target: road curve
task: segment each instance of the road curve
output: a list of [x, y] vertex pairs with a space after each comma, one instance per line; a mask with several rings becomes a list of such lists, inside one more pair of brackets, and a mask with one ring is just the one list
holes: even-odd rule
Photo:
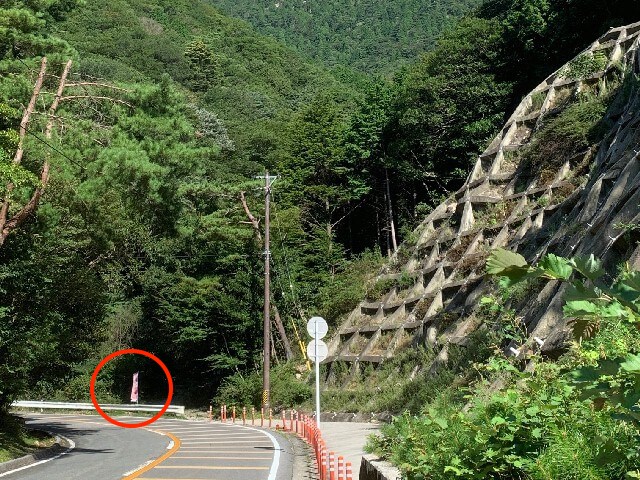
[[1, 480], [84, 480], [88, 479], [101, 480], [121, 479], [126, 472], [136, 469], [141, 465], [162, 455], [170, 444], [170, 438], [147, 429], [126, 429], [114, 426], [97, 416], [39, 415], [23, 415], [28, 426], [48, 431], [72, 440], [75, 444], [74, 448], [67, 453], [53, 460], [13, 473], [3, 476]]
[[[75, 448], [66, 454], [54, 460], [5, 476], [0, 480], [78, 480], [82, 479], [103, 480], [202, 480], [206, 479], [237, 480], [292, 480], [293, 447], [285, 437], [259, 429], [237, 425], [168, 419], [162, 419], [146, 428], [126, 429], [111, 425], [98, 416], [44, 415], [25, 415], [28, 425], [50, 431], [70, 439], [76, 444]], [[119, 420], [131, 423], [138, 420], [129, 417]]]

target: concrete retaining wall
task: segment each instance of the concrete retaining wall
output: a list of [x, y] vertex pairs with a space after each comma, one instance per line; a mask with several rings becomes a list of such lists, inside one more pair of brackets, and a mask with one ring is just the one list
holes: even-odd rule
[[400, 471], [391, 464], [380, 459], [375, 455], [363, 455], [359, 475], [359, 480], [400, 480], [402, 477]]

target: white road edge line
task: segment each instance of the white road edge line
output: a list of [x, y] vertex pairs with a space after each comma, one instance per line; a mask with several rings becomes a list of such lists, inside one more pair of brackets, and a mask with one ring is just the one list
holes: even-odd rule
[[21, 467], [4, 473], [0, 474], [0, 478], [16, 472], [24, 470], [29, 468], [34, 467], [59, 458], [67, 454], [76, 447], [75, 442], [68, 438], [60, 434], [56, 434], [56, 439], [61, 438], [69, 443], [69, 448], [63, 452], [53, 457], [36, 462], [32, 464]]
[[262, 433], [268, 437], [271, 441], [274, 447], [274, 456], [272, 464], [270, 470], [269, 475], [267, 480], [276, 480], [276, 475], [279, 467], [280, 453], [280, 446], [275, 437], [267, 431], [245, 426], [240, 427], [244, 428], [257, 431]]
[[153, 462], [153, 460], [150, 460], [129, 471], [123, 474], [122, 477], [124, 477], [128, 476], [141, 469]]

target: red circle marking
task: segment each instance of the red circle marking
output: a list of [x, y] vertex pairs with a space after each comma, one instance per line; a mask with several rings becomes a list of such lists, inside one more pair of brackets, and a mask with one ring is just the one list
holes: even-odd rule
[[[160, 418], [167, 410], [171, 402], [173, 394], [173, 382], [169, 371], [165, 364], [158, 358], [154, 355], [146, 351], [138, 349], [124, 349], [112, 353], [103, 359], [97, 366], [94, 371], [90, 381], [90, 393], [93, 405], [98, 412], [104, 419], [113, 424], [125, 428], [139, 428], [151, 424]], [[153, 360], [161, 367], [165, 374], [168, 382], [168, 395], [167, 399], [159, 413], [151, 418], [139, 423], [124, 423], [116, 420], [107, 415], [98, 404], [95, 394], [95, 385], [99, 371], [112, 359], [125, 354], [137, 354], [145, 356]]]

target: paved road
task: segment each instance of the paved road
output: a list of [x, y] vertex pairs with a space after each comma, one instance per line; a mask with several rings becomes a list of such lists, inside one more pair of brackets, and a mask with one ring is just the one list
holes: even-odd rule
[[[114, 426], [97, 416], [37, 415], [26, 415], [27, 423], [64, 436], [76, 443], [75, 448], [57, 459], [2, 477], [2, 480], [133, 480], [289, 480], [293, 479], [293, 468], [294, 448], [286, 438], [275, 433], [238, 425], [167, 419], [162, 419], [146, 428], [127, 429]], [[129, 417], [120, 421], [134, 423], [135, 419]]]

